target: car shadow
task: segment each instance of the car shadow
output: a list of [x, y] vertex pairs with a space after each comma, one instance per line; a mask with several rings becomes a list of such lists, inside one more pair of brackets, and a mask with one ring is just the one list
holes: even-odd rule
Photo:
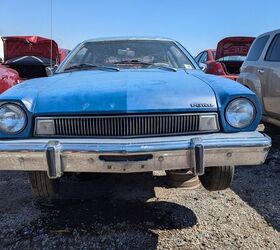
[[280, 232], [280, 134], [279, 129], [271, 128], [271, 126], [267, 126], [266, 133], [272, 138], [273, 144], [266, 161], [264, 165], [249, 167], [237, 167], [234, 182], [232, 186], [232, 190], [237, 194], [248, 204], [253, 208], [273, 227]]
[[[175, 203], [164, 201], [157, 201], [155, 197], [154, 185], [161, 186], [165, 186], [165, 177], [154, 177], [150, 174], [130, 174], [120, 175], [113, 174], [109, 175], [105, 175], [89, 180], [81, 178], [79, 179], [74, 178], [66, 179], [62, 184], [61, 193], [64, 198], [54, 202], [38, 200], [35, 202], [37, 208], [40, 209], [42, 216], [30, 224], [27, 233], [24, 228], [16, 232], [19, 237], [23, 235], [28, 239], [39, 238], [43, 236], [51, 239], [55, 242], [60, 242], [64, 248], [75, 248], [128, 249], [156, 249], [158, 244], [158, 235], [154, 232], [158, 229], [163, 230], [190, 228], [197, 223], [197, 218], [193, 211], [188, 208]], [[42, 247], [41, 243], [35, 242], [30, 245], [34, 247]]]

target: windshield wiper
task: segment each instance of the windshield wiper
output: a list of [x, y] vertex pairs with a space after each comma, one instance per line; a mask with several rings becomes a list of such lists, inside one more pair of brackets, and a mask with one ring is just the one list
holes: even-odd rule
[[64, 69], [64, 71], [79, 69], [78, 70], [80, 69], [84, 70], [89, 69], [106, 70], [115, 71], [119, 71], [120, 69], [118, 67], [114, 67], [98, 65], [84, 63], [80, 64], [74, 65]]
[[114, 64], [118, 65], [119, 64], [138, 64], [147, 65], [148, 65], [148, 66], [153, 64], [151, 63], [145, 62], [137, 60], [124, 60], [120, 61], [117, 61], [112, 64]]
[[152, 64], [153, 66], [159, 69], [166, 70], [170, 71], [177, 72], [177, 69], [173, 67], [169, 66], [165, 66]]
[[124, 61], [119, 61], [112, 63], [117, 65], [126, 64], [135, 64], [151, 66], [155, 67], [160, 69], [167, 70], [175, 72], [177, 72], [177, 69], [169, 66], [158, 65], [154, 63], [150, 63], [137, 60], [122, 60]]

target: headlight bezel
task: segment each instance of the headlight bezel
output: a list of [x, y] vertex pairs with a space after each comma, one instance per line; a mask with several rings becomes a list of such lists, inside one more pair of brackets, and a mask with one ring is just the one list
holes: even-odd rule
[[21, 133], [26, 129], [28, 122], [28, 116], [25, 109], [20, 105], [17, 103], [9, 102], [5, 102], [7, 103], [1, 103], [0, 108], [0, 109], [4, 107], [5, 106], [13, 106], [20, 110], [24, 116], [24, 123], [22, 127], [18, 130], [16, 132], [6, 131], [5, 131], [0, 128], [0, 133], [4, 135], [13, 136], [17, 135]]
[[[254, 103], [249, 99], [245, 97], [237, 97], [239, 98], [232, 99], [227, 105], [225, 109], [225, 114], [224, 112], [225, 119], [228, 125], [235, 129], [245, 129], [251, 126], [254, 122], [256, 118], [257, 113], [257, 109]], [[253, 110], [253, 114], [251, 119], [249, 123], [243, 126], [238, 126], [240, 127], [235, 126], [229, 121], [228, 116], [228, 111], [231, 105], [237, 101], [245, 101], [249, 104], [250, 104]]]

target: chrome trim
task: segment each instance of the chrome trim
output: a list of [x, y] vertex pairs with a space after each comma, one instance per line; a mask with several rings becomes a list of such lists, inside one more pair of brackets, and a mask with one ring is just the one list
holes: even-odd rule
[[[53, 120], [55, 124], [56, 134], [54, 135], [50, 135], [50, 137], [73, 137], [114, 138], [128, 138], [143, 137], [166, 136], [182, 135], [198, 133], [218, 132], [220, 130], [218, 118], [218, 114], [213, 112], [211, 113], [183, 113], [175, 114], [177, 113], [163, 114], [129, 114], [119, 115], [71, 116], [43, 117], [35, 117], [35, 123], [34, 136], [39, 137], [45, 137], [46, 135], [37, 134], [38, 126], [38, 121], [45, 120]], [[216, 129], [199, 131], [200, 116], [214, 116]], [[179, 120], [175, 117], [185, 117]], [[166, 133], [162, 133], [160, 132], [165, 129]], [[127, 126], [120, 126], [124, 124], [125, 122]], [[184, 126], [187, 126], [184, 132]], [[92, 123], [95, 122], [96, 126]], [[160, 125], [158, 127], [154, 125]], [[172, 132], [177, 130], [177, 132]]]
[[[231, 165], [254, 165], [263, 163], [267, 155], [272, 140], [267, 136], [256, 131], [254, 132], [244, 132], [227, 134], [223, 133], [207, 134], [196, 136], [159, 137], [147, 138], [125, 139], [58, 139], [54, 140], [44, 139], [12, 140], [4, 140], [0, 141], [0, 170], [46, 171], [51, 167], [55, 167], [58, 174], [51, 178], [59, 178], [63, 172], [140, 172], [160, 170], [165, 170], [189, 168], [194, 169], [195, 166], [193, 157], [194, 153], [195, 145], [199, 145], [203, 146], [203, 167]], [[99, 156], [109, 155], [122, 156], [141, 155], [146, 154], [152, 155], [152, 158], [144, 161], [107, 162], [100, 160]], [[56, 158], [54, 166], [51, 166], [47, 161], [46, 150], [53, 145], [55, 145]], [[203, 172], [200, 168], [199, 175]]]
[[191, 139], [191, 144], [193, 149], [191, 153], [191, 159], [193, 168], [192, 169], [194, 174], [197, 175], [204, 175], [205, 171], [204, 152], [204, 147], [203, 142], [201, 138], [195, 138]]
[[46, 159], [48, 168], [47, 169], [47, 173], [49, 178], [52, 179], [61, 177], [63, 173], [62, 170], [60, 155], [61, 155], [61, 146], [59, 142], [57, 141], [49, 141], [46, 147]]

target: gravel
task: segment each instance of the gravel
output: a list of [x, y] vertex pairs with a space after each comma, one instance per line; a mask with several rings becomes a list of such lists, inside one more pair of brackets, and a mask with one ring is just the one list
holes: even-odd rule
[[201, 188], [195, 190], [173, 189], [166, 186], [166, 177], [160, 173], [152, 174], [105, 175], [90, 180], [80, 180], [72, 177], [62, 182], [62, 191], [65, 195], [65, 199], [53, 203], [34, 199], [30, 191], [29, 182], [26, 174], [19, 172], [0, 172], [0, 249], [134, 249], [280, 249], [280, 147], [278, 142], [280, 138], [277, 134], [273, 133], [274, 145], [265, 164], [257, 167], [237, 167], [234, 182], [231, 189], [219, 192], [208, 192]]

